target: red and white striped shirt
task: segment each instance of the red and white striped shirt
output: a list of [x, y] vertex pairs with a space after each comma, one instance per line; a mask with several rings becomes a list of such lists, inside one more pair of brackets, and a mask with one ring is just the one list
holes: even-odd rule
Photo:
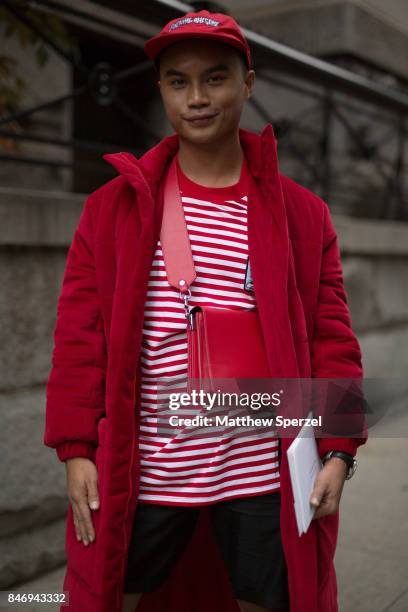
[[[278, 439], [275, 431], [245, 432], [236, 435], [212, 435], [201, 440], [187, 429], [163, 436], [156, 422], [161, 409], [169, 414], [168, 402], [160, 401], [160, 381], [166, 380], [165, 392], [168, 401], [168, 381], [176, 383], [172, 390], [186, 390], [187, 378], [187, 327], [183, 304], [178, 290], [168, 284], [161, 246], [159, 239], [150, 274], [145, 305], [141, 359], [141, 405], [139, 443], [141, 466], [140, 488], [138, 502], [187, 506], [205, 505], [232, 498], [264, 494], [279, 491]], [[177, 162], [181, 198], [197, 276], [190, 288], [192, 294], [188, 305], [209, 305], [234, 309], [251, 309], [256, 307], [255, 295], [243, 288], [248, 255], [247, 212], [248, 201], [247, 190], [248, 169], [245, 158], [239, 182], [231, 186], [216, 188], [199, 185], [186, 177]], [[176, 413], [181, 416], [181, 408]]]

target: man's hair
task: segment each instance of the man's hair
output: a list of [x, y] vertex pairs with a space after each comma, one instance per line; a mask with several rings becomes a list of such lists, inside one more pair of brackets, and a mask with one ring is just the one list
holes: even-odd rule
[[[245, 78], [249, 69], [246, 56], [243, 52], [238, 49], [234, 48], [231, 44], [227, 46], [234, 51], [239, 57], [242, 67], [243, 75]], [[160, 59], [163, 53], [165, 52], [166, 48], [157, 55], [154, 61], [154, 66], [156, 71], [159, 76], [160, 73]], [[227, 44], [228, 43], [222, 43]]]

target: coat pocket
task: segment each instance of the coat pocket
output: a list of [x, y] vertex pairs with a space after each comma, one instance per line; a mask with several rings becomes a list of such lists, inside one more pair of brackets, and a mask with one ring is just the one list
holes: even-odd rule
[[104, 464], [105, 462], [105, 439], [106, 417], [102, 417], [99, 421], [98, 426], [98, 436], [99, 442], [95, 456], [95, 461], [98, 477], [98, 489], [100, 501], [100, 506], [98, 510], [91, 510], [91, 519], [94, 527], [95, 535], [95, 540], [86, 547], [83, 542], [77, 540], [76, 535], [75, 526], [73, 520], [73, 510], [70, 502], [67, 517], [65, 544], [65, 550], [68, 564], [71, 570], [75, 572], [89, 587], [91, 591], [94, 578], [95, 561], [100, 545], [100, 524], [103, 501]]

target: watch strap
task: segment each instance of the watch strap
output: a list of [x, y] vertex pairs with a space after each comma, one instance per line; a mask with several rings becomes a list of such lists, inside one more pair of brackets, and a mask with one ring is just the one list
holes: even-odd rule
[[342, 459], [346, 462], [348, 469], [348, 473], [345, 479], [350, 479], [354, 473], [357, 466], [357, 461], [353, 456], [348, 453], [341, 451], [332, 450], [327, 453], [322, 459], [323, 464], [330, 458], [334, 457], [338, 457]]

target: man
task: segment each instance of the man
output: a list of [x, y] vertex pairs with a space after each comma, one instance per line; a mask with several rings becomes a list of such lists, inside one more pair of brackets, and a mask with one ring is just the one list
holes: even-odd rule
[[[353, 332], [344, 290], [336, 235], [325, 202], [279, 173], [272, 128], [268, 124], [260, 136], [239, 127], [243, 106], [253, 91], [255, 77], [248, 44], [235, 21], [224, 14], [199, 11], [171, 21], [144, 48], [157, 67], [159, 87], [167, 116], [175, 131], [138, 160], [126, 153], [104, 156], [121, 174], [88, 197], [69, 253], [58, 310], [52, 371], [48, 382], [45, 444], [56, 448], [60, 459], [66, 462], [69, 499], [66, 545], [68, 564], [64, 587], [69, 592], [71, 609], [78, 610], [203, 612], [207, 610], [337, 612], [337, 592], [333, 561], [338, 529], [338, 509], [343, 485], [357, 448], [366, 438], [320, 438], [319, 456], [338, 451], [324, 463], [310, 501], [317, 508], [308, 533], [298, 537], [286, 453], [292, 440], [268, 431], [262, 441], [244, 438], [241, 446], [213, 440], [204, 454], [200, 448], [185, 445], [186, 439], [161, 437], [154, 425], [159, 405], [153, 389], [163, 376], [179, 382], [186, 370], [185, 322], [178, 292], [167, 284], [159, 236], [163, 205], [163, 175], [175, 154], [185, 217], [198, 276], [192, 288], [192, 301], [245, 309], [258, 305], [270, 369], [275, 377], [362, 377], [361, 354]], [[244, 288], [249, 253], [255, 291]]]

